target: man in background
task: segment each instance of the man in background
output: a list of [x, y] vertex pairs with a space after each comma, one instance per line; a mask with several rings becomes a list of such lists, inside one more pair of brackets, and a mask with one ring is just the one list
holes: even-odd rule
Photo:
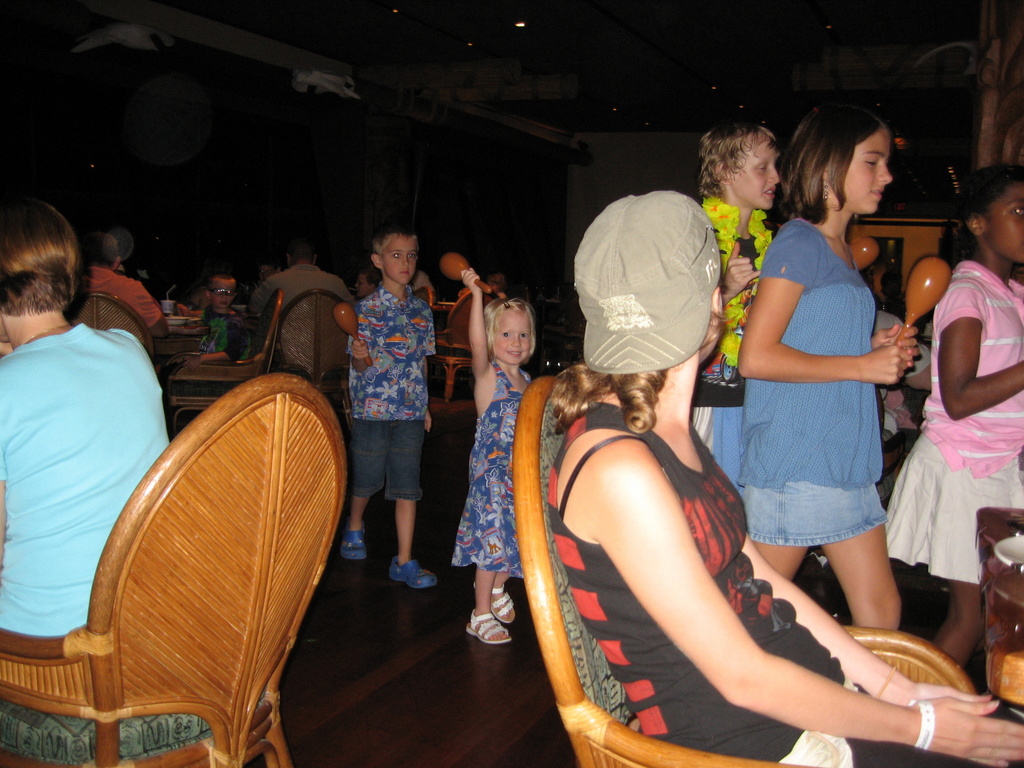
[[287, 306], [298, 294], [311, 289], [321, 289], [333, 292], [349, 303], [355, 303], [352, 295], [343, 280], [336, 275], [321, 270], [316, 266], [317, 254], [313, 243], [305, 238], [297, 238], [288, 243], [286, 254], [287, 268], [281, 272], [271, 275], [254, 290], [250, 298], [248, 309], [250, 314], [259, 314], [277, 289], [283, 289], [283, 306]]
[[162, 338], [167, 336], [169, 332], [168, 322], [162, 311], [158, 301], [152, 297], [140, 281], [128, 277], [117, 271], [121, 263], [117, 241], [111, 234], [99, 231], [90, 233], [82, 239], [82, 250], [88, 265], [82, 280], [82, 291], [89, 293], [103, 292], [116, 295], [132, 307], [140, 315], [153, 338]]

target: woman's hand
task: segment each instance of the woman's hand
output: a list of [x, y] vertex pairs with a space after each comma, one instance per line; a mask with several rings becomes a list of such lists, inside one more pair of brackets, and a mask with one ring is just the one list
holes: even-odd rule
[[[949, 686], [918, 682], [913, 684], [909, 690], [911, 699], [916, 701], [946, 698], [951, 698], [966, 702], [991, 702], [992, 696], [965, 693]], [[882, 696], [883, 700], [906, 705], [908, 701], [897, 701], [886, 696]]]
[[872, 351], [859, 357], [860, 365], [859, 373], [856, 380], [868, 383], [890, 385], [895, 384], [904, 374], [907, 368], [913, 365], [914, 356], [917, 352], [917, 345], [914, 336], [917, 330], [912, 328], [897, 342], [896, 338], [899, 334], [902, 326], [898, 324], [890, 328], [876, 331], [871, 338]]
[[760, 275], [760, 271], [754, 268], [751, 259], [739, 256], [740, 245], [738, 241], [729, 259], [727, 267], [723, 276], [722, 295], [722, 301], [725, 305], [733, 298], [741, 293], [755, 279]]
[[[902, 324], [898, 323], [886, 329], [880, 329], [873, 334], [871, 340], [872, 349], [892, 343], [897, 343], [902, 347], [908, 349], [914, 357], [917, 353], [917, 344], [916, 337], [918, 333], [917, 327], [913, 325], [905, 328]], [[896, 337], [900, 335], [900, 330], [903, 330], [903, 335], [898, 342], [895, 342]]]
[[998, 706], [998, 701], [967, 702], [954, 698], [942, 698], [931, 701], [935, 709], [936, 729], [929, 750], [976, 760], [985, 764], [1004, 766], [1009, 762], [1024, 759], [1024, 724], [986, 716], [991, 714]]
[[906, 369], [912, 362], [912, 357], [900, 347], [891, 345], [879, 347], [859, 357], [859, 368], [855, 380], [872, 384], [893, 385], [903, 376]]

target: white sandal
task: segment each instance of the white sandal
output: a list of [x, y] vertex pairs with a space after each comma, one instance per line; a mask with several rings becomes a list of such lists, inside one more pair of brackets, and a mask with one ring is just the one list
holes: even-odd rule
[[504, 624], [510, 624], [516, 619], [516, 614], [512, 598], [505, 590], [504, 587], [492, 590], [491, 605], [491, 609], [492, 613], [497, 620]]
[[[489, 645], [505, 644], [510, 642], [511, 638], [503, 626], [489, 612], [479, 616], [475, 615], [475, 611], [471, 611], [471, 618], [466, 627], [466, 632], [474, 636], [482, 642]], [[504, 638], [494, 639], [496, 635], [505, 634]]]

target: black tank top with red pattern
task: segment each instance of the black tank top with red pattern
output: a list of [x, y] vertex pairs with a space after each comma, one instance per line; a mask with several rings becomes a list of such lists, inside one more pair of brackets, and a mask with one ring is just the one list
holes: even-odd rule
[[[557, 511], [548, 506], [555, 539], [584, 623], [604, 650], [613, 673], [624, 687], [631, 710], [637, 715], [644, 733], [692, 748], [741, 757], [777, 761], [790, 752], [801, 731], [783, 723], [730, 704], [671, 641], [638, 602], [601, 546], [579, 540], [562, 522]], [[568, 445], [581, 434], [592, 429], [613, 429], [641, 439], [655, 455], [678, 495], [681, 508], [710, 574], [754, 640], [765, 650], [839, 682], [844, 679], [839, 664], [796, 619], [791, 603], [773, 598], [770, 583], [754, 578], [751, 561], [741, 550], [746, 534], [745, 513], [735, 490], [701, 442], [693, 435], [704, 471], [699, 473], [685, 466], [653, 431], [636, 435], [626, 428], [618, 408], [601, 403], [570, 428], [552, 469], [550, 488], [557, 487], [557, 477]]]

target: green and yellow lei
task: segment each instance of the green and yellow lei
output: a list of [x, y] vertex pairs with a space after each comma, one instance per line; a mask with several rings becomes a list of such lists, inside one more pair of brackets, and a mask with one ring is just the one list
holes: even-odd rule
[[[715, 197], [704, 198], [703, 207], [716, 231], [716, 238], [721, 255], [723, 275], [727, 267], [735, 244], [739, 237], [739, 209]], [[725, 326], [719, 345], [719, 349], [727, 363], [734, 367], [738, 365], [738, 355], [740, 344], [740, 337], [735, 331], [745, 323], [746, 306], [755, 289], [753, 285], [732, 298], [724, 308]], [[754, 244], [757, 255], [754, 260], [754, 268], [760, 271], [763, 261], [764, 255], [772, 239], [772, 232], [766, 228], [764, 222], [766, 215], [764, 211], [756, 209], [751, 212], [748, 228], [754, 239]]]

